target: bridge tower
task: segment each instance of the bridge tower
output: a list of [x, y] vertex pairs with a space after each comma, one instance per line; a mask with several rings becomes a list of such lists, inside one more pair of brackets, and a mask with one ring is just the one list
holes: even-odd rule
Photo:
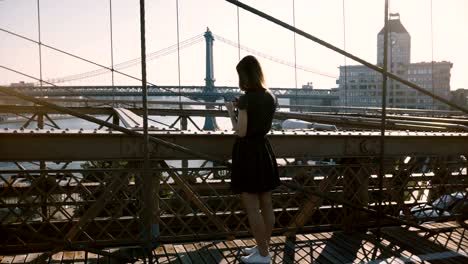
[[[206, 43], [206, 69], [205, 86], [204, 93], [210, 93], [214, 91], [214, 81], [215, 83], [214, 75], [213, 52], [213, 45], [214, 37], [208, 27], [204, 35]], [[218, 128], [215, 117], [205, 117], [205, 122], [203, 128], [205, 130], [217, 130]], [[210, 102], [215, 102], [216, 98], [213, 97], [212, 99], [205, 99], [205, 101]], [[211, 109], [215, 107], [212, 106], [206, 106], [207, 109]]]

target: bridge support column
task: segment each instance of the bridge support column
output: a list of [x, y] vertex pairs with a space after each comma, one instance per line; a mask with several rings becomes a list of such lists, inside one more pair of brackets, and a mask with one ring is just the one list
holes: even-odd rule
[[[215, 130], [219, 130], [219, 126], [217, 124], [215, 117], [207, 116], [206, 118], [205, 116], [205, 121], [204, 123], [203, 130], [209, 130], [213, 131]], [[207, 109], [212, 109], [207, 106], [206, 110]]]
[[[205, 85], [204, 92], [208, 93], [209, 92], [213, 92], [214, 84], [215, 81], [214, 76], [213, 50], [214, 37], [208, 27], [204, 35], [206, 43], [206, 70]], [[207, 116], [204, 123], [203, 130], [218, 130], [218, 125], [217, 125], [215, 117], [211, 117]], [[208, 102], [214, 102], [217, 100], [213, 98], [214, 99], [208, 99], [204, 101]], [[206, 109], [214, 109], [214, 106], [206, 106]]]

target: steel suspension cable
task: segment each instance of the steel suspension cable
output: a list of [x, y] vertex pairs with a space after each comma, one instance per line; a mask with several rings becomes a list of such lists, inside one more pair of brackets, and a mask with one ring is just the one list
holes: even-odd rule
[[176, 0], [176, 21], [177, 39], [177, 57], [178, 73], [178, 77], [179, 95], [179, 108], [182, 109], [181, 98], [181, 75], [180, 70], [181, 72], [180, 63], [180, 42], [179, 19], [179, 0]]
[[[147, 240], [145, 245], [149, 258], [149, 262], [152, 263], [152, 254], [150, 249], [155, 237], [153, 237], [153, 226], [154, 222], [153, 215], [154, 210], [159, 212], [159, 208], [155, 208], [156, 204], [154, 200], [154, 191], [152, 180], [152, 176], [150, 173], [150, 165], [149, 142], [150, 138], [148, 132], [148, 100], [146, 62], [146, 52], [145, 5], [145, 0], [140, 0], [140, 34], [141, 54], [142, 94], [143, 116], [143, 153], [144, 151], [143, 163], [142, 184], [143, 184], [142, 195], [143, 203], [146, 209], [142, 214], [143, 222], [143, 226], [142, 231]], [[159, 181], [159, 177], [155, 178]], [[159, 214], [156, 218], [159, 219]], [[158, 188], [157, 192], [159, 192]]]
[[113, 46], [113, 32], [112, 7], [112, 0], [109, 0], [109, 6], [110, 32], [110, 45], [111, 65], [111, 78], [113, 90], [112, 97], [112, 104], [115, 108], [115, 95], [114, 76], [114, 65]]
[[[97, 66], [108, 70], [109, 71], [112, 69], [106, 66], [82, 57], [71, 53], [51, 46], [43, 43], [40, 45], [50, 49], [69, 56], [86, 62]], [[0, 28], [0, 31], [7, 33], [28, 41], [38, 44], [38, 42], [34, 40], [19, 34]], [[115, 72], [135, 80], [140, 81], [142, 80], [138, 78], [122, 72], [115, 70]], [[149, 83], [147, 83], [155, 86], [157, 86], [156, 85]]]
[[[295, 88], [298, 88], [297, 83], [297, 62], [296, 45], [296, 33], [294, 32], [293, 31], [294, 49], [294, 63], [295, 81]], [[296, 19], [295, 18], [295, 0], [292, 0], [292, 4], [293, 18], [293, 24], [294, 28], [296, 26], [295, 23]]]
[[37, 11], [38, 29], [38, 45], [39, 63], [39, 69], [40, 83], [41, 88], [43, 85], [42, 78], [43, 80], [42, 65], [42, 58], [41, 35], [40, 10], [40, 0], [37, 0]]
[[[344, 56], [344, 99], [345, 105], [343, 106], [347, 107], [348, 106], [347, 97], [347, 58], [348, 57]], [[343, 28], [343, 50], [346, 51], [346, 29], [345, 4], [345, 0], [342, 0], [342, 8]]]
[[[54, 79], [54, 82], [57, 83], [66, 82], [81, 79], [93, 77], [107, 73], [109, 71], [106, 69], [98, 69], [82, 73], [65, 76]], [[177, 50], [177, 44], [173, 45], [147, 55], [147, 62], [169, 54]], [[137, 58], [119, 63], [114, 65], [114, 71], [123, 69], [131, 67], [141, 63], [141, 58]], [[201, 41], [203, 37], [200, 35], [180, 42], [180, 49], [186, 48], [191, 46]]]
[[[234, 41], [225, 38], [216, 34], [213, 34], [214, 38], [226, 44], [237, 48], [239, 45], [242, 50], [244, 50], [250, 52], [250, 53], [269, 60], [278, 63], [291, 67], [294, 67], [294, 63], [278, 58], [272, 56], [264, 53], [242, 45], [240, 45]], [[336, 79], [338, 77], [336, 76], [328, 73], [324, 73], [317, 70], [305, 66], [299, 65], [297, 65], [297, 69], [301, 70], [319, 75], [330, 78]]]
[[241, 49], [240, 42], [241, 44], [240, 39], [240, 19], [239, 8], [238, 6], [236, 7], [237, 13], [237, 34], [238, 42], [237, 40], [238, 46], [238, 59], [240, 62], [241, 58], [241, 54], [240, 56]]
[[383, 181], [385, 170], [384, 171], [385, 148], [385, 142], [386, 120], [386, 107], [387, 79], [387, 66], [388, 53], [387, 55], [388, 47], [388, 18], [389, 0], [385, 0], [384, 27], [384, 55], [383, 59], [382, 86], [382, 101], [381, 103], [382, 107], [381, 122], [380, 145], [380, 158], [378, 180], [378, 195], [377, 200], [378, 204], [377, 225], [377, 231], [376, 235], [379, 242], [381, 238], [381, 219], [383, 215], [382, 209], [383, 199]]
[[[360, 63], [369, 68], [380, 73], [385, 72], [382, 68], [356, 56], [337, 47], [312, 35], [305, 32], [269, 15], [254, 8], [241, 2], [238, 2], [234, 0], [225, 0], [225, 1], [238, 6], [269, 21], [287, 29], [293, 31], [302, 36], [306, 38], [332, 50], [340, 54], [344, 55], [353, 60]], [[432, 97], [445, 104], [466, 114], [468, 114], [468, 109], [453, 103], [450, 101], [440, 96], [434, 94], [415, 84], [392, 73], [387, 71], [386, 73], [388, 77], [401, 83], [425, 95]]]
[[[433, 32], [433, 1], [431, 0], [430, 3], [430, 14], [431, 20], [430, 24], [431, 28], [431, 79], [432, 93], [435, 94], [434, 79], [434, 51]], [[435, 101], [433, 97], [432, 99], [432, 104], [433, 116], [435, 113], [434, 114], [435, 109]]]
[[[103, 65], [93, 61], [71, 53], [51, 46], [43, 43], [41, 43], [41, 45], [52, 50], [62, 53], [69, 56], [86, 62], [97, 66], [109, 71], [112, 69], [107, 66]], [[0, 31], [4, 32], [25, 40], [38, 44], [38, 42], [32, 39], [16, 33], [0, 28]], [[143, 81], [141, 79], [125, 73], [114, 69], [114, 72], [118, 73], [129, 78], [139, 81]], [[4, 66], [0, 66], [1, 67], [18, 73], [18, 71], [12, 69]], [[152, 86], [157, 87], [159, 87], [157, 85], [150, 82], [146, 83]], [[167, 88], [165, 88], [161, 87], [161, 89], [174, 93], [174, 92]], [[39, 81], [42, 79], [34, 78], [35, 79]], [[21, 75], [28, 76], [27, 74], [23, 74]], [[50, 82], [46, 82], [50, 84], [52, 83]]]

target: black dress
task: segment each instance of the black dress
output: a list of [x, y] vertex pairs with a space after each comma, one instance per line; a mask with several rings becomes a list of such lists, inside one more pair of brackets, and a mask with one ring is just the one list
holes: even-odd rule
[[280, 181], [278, 172], [276, 159], [266, 135], [271, 128], [273, 117], [276, 107], [276, 98], [267, 90], [263, 90], [248, 91], [239, 98], [238, 109], [247, 109], [247, 132], [245, 137], [237, 137], [233, 146], [232, 155], [231, 189], [235, 193], [247, 192], [254, 193], [270, 191], [280, 185]]

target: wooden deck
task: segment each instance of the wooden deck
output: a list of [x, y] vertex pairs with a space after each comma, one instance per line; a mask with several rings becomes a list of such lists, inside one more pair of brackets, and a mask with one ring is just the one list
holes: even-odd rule
[[[387, 227], [382, 230], [383, 238], [379, 243], [372, 232], [346, 234], [342, 232], [305, 234], [298, 235], [291, 241], [281, 236], [273, 237], [270, 249], [273, 255], [272, 263], [299, 263], [303, 264], [316, 263], [468, 263], [468, 231], [454, 222], [439, 224], [425, 224], [436, 233], [428, 233], [416, 229], [400, 227]], [[167, 244], [160, 246], [153, 251], [153, 263], [195, 263], [240, 263], [240, 249], [254, 245], [254, 241], [250, 239], [237, 239], [232, 241], [203, 241], [195, 243], [175, 244]], [[121, 249], [107, 252], [124, 256], [129, 260], [124, 260], [82, 251], [76, 252], [59, 252], [46, 259], [44, 263], [124, 263], [128, 262], [145, 263], [136, 250]], [[38, 263], [39, 252], [25, 255], [7, 256], [0, 256], [0, 263]]]

